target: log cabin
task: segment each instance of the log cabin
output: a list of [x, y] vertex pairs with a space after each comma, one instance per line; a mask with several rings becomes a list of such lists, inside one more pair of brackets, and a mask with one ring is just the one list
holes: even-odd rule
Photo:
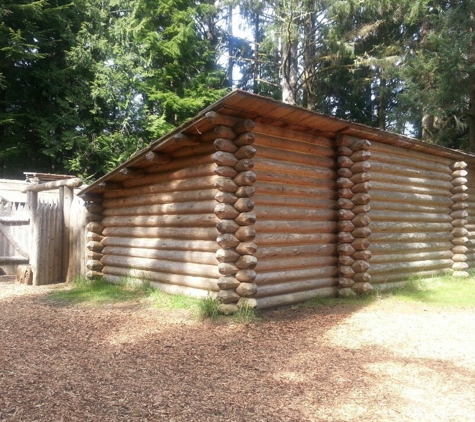
[[176, 130], [154, 142], [114, 170], [81, 191], [88, 208], [88, 277], [103, 276], [113, 283], [123, 278], [146, 280], [167, 292], [218, 298], [223, 313], [234, 313], [243, 305], [266, 308], [297, 303], [319, 295], [354, 295], [404, 282], [413, 275], [429, 276], [449, 272], [464, 277], [475, 264], [475, 155], [454, 150], [328, 116], [241, 91], [234, 91]]

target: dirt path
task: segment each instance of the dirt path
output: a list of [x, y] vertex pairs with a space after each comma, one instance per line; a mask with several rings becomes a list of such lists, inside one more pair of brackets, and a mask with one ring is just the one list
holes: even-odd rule
[[46, 298], [48, 287], [24, 288], [0, 282], [0, 421], [379, 421], [475, 421], [475, 310], [443, 310], [412, 305], [397, 305], [388, 300], [359, 308], [340, 306], [315, 309], [293, 308], [266, 312], [259, 323], [246, 325], [216, 324], [196, 322], [185, 313], [148, 309], [141, 304], [111, 305], [95, 308], [84, 306], [59, 306]]

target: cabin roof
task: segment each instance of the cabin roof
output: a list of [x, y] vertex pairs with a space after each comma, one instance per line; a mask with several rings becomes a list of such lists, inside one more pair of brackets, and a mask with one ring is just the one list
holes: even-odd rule
[[166, 135], [151, 143], [145, 148], [135, 154], [126, 162], [88, 186], [81, 190], [80, 195], [90, 193], [100, 192], [106, 182], [121, 182], [124, 178], [124, 170], [140, 167], [140, 163], [149, 152], [160, 152], [169, 153], [187, 144], [190, 138], [211, 130], [215, 125], [205, 118], [206, 114], [212, 111], [225, 115], [236, 117], [270, 125], [330, 138], [343, 134], [434, 155], [456, 160], [466, 161], [470, 165], [475, 165], [475, 154], [460, 151], [418, 140], [408, 137], [322, 114], [299, 107], [290, 105], [265, 97], [239, 90], [235, 90], [207, 108], [193, 118]]

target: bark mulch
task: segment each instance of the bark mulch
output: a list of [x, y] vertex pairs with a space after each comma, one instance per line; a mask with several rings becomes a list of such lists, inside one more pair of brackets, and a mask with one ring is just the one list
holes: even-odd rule
[[143, 302], [112, 304], [99, 307], [54, 303], [47, 294], [51, 287], [30, 287], [3, 281], [0, 285], [0, 421], [371, 421], [475, 421], [475, 308], [461, 310], [433, 308], [415, 304], [398, 304], [388, 299], [366, 306], [335, 306], [315, 308], [295, 307], [264, 312], [260, 321], [250, 324], [199, 322], [185, 311], [164, 311], [149, 307]]

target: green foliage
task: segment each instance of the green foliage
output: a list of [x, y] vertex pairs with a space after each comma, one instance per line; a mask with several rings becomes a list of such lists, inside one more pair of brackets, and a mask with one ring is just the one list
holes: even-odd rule
[[199, 301], [199, 317], [202, 319], [209, 319], [214, 320], [218, 319], [221, 315], [219, 311], [219, 302], [215, 299], [210, 296], [207, 296]]

